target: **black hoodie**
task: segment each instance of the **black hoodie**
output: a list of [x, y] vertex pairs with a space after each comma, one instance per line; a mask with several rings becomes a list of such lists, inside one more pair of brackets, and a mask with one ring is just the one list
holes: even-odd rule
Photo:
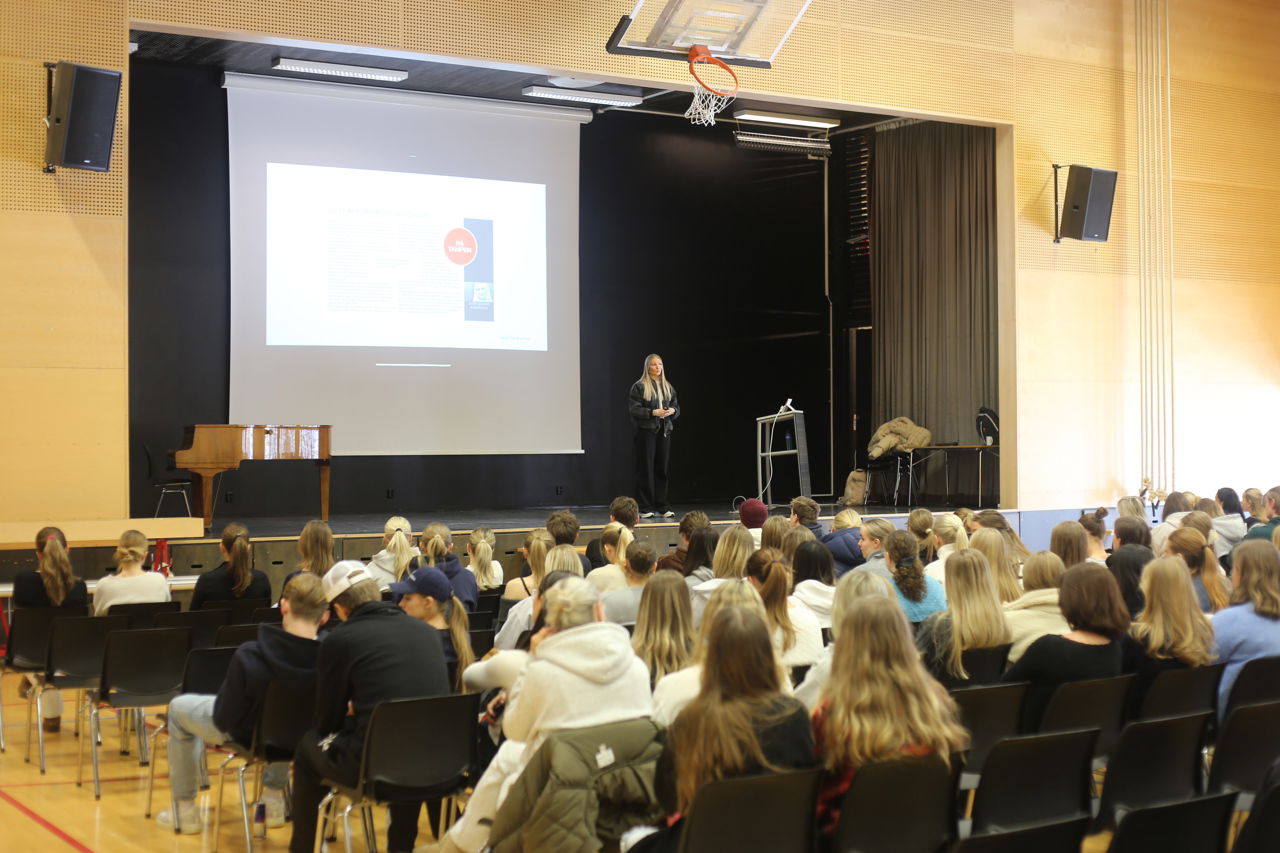
[[291, 635], [277, 624], [260, 624], [257, 640], [243, 643], [234, 655], [225, 680], [215, 699], [213, 721], [217, 728], [238, 743], [248, 746], [270, 681], [276, 679], [291, 687], [304, 687], [315, 684], [320, 641]]

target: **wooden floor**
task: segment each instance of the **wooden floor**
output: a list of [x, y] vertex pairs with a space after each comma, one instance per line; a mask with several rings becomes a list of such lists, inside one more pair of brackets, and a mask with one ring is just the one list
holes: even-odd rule
[[[84, 787], [75, 787], [77, 739], [73, 734], [71, 694], [66, 694], [66, 710], [61, 733], [46, 736], [47, 773], [40, 775], [33, 740], [31, 764], [25, 763], [26, 702], [19, 697], [19, 677], [6, 673], [0, 691], [3, 700], [7, 751], [0, 755], [0, 851], [26, 853], [67, 850], [101, 853], [123, 853], [144, 850], [160, 853], [198, 853], [213, 850], [212, 813], [220, 754], [210, 752], [211, 789], [200, 793], [198, 802], [206, 816], [204, 834], [179, 836], [144, 817], [147, 767], [139, 766], [136, 754], [120, 755], [118, 729], [108, 713], [103, 716], [103, 744], [100, 748], [102, 799], [94, 801], [87, 751]], [[218, 843], [218, 851], [243, 851], [245, 847], [234, 776], [228, 778]], [[292, 825], [269, 830], [267, 839], [254, 842], [256, 851], [286, 851]], [[168, 807], [167, 760], [161, 744], [154, 805], [155, 812]], [[1081, 853], [1105, 853], [1109, 835], [1087, 838]], [[425, 810], [420, 823], [419, 844], [432, 840]], [[385, 849], [385, 812], [378, 816], [380, 849]], [[357, 850], [364, 850], [358, 827], [353, 828]]]

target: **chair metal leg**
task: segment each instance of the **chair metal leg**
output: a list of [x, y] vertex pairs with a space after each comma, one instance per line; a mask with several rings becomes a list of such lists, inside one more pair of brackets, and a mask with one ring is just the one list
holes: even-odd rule
[[155, 758], [156, 751], [161, 733], [167, 733], [167, 724], [158, 727], [151, 735], [151, 741], [150, 752], [153, 758], [149, 767], [144, 816], [149, 819], [152, 815], [153, 794], [155, 775], [155, 767], [158, 762]]
[[95, 800], [100, 800], [101, 796], [100, 770], [97, 740], [101, 725], [100, 720], [100, 711], [95, 700], [90, 710], [90, 733], [94, 742], [91, 748], [91, 753]]
[[[2, 690], [0, 690], [0, 753], [6, 752], [6, 744], [4, 730], [5, 727], [3, 713], [3, 701]], [[3, 667], [0, 664], [0, 687], [2, 687], [2, 671]]]
[[373, 810], [374, 804], [371, 802], [365, 802], [361, 809], [362, 823], [365, 836], [365, 841], [368, 853], [377, 853], [377, 849], [376, 828], [374, 820]]
[[219, 769], [219, 784], [215, 804], [215, 816], [211, 836], [211, 853], [216, 853], [218, 846], [218, 840], [220, 832], [222, 803], [227, 767], [236, 756], [232, 754], [223, 761]]
[[34, 695], [35, 688], [33, 685], [32, 692], [28, 692], [27, 705], [27, 718], [26, 745], [24, 761], [30, 764], [32, 731], [31, 729], [32, 723], [32, 713], [34, 702]]
[[[76, 786], [81, 788], [82, 784], [83, 754], [86, 738], [78, 738], [77, 751], [77, 763]], [[85, 710], [86, 705], [85, 700], [85, 695], [81, 695], [81, 700], [77, 703], [76, 714], [77, 728], [79, 725], [80, 719]]]
[[198, 763], [198, 787], [202, 790], [209, 790], [210, 784], [208, 770], [208, 762], [207, 758], [208, 754], [207, 748], [203, 748], [200, 753]]
[[37, 720], [36, 729], [38, 748], [39, 769], [42, 776], [46, 770], [45, 751], [45, 735], [43, 722], [44, 718], [43, 711], [43, 696], [45, 689], [45, 685], [41, 685], [34, 689], [35, 697], [35, 707]]
[[353, 842], [350, 821], [350, 812], [355, 804], [349, 803], [343, 810], [341, 815], [343, 826], [346, 848], [345, 846], [346, 853], [353, 853]]
[[252, 767], [252, 762], [245, 762], [238, 771], [238, 780], [243, 826], [247, 851], [252, 851], [253, 847], [252, 825], [250, 813], [250, 806], [247, 796], [245, 781], [246, 772]]
[[336, 803], [336, 791], [330, 790], [321, 801], [317, 810], [314, 849], [313, 853], [321, 853], [328, 830], [328, 825], [332, 818], [332, 812]]
[[150, 761], [145, 723], [146, 717], [144, 708], [139, 707], [134, 710], [134, 720], [137, 742], [140, 766], [147, 766]]

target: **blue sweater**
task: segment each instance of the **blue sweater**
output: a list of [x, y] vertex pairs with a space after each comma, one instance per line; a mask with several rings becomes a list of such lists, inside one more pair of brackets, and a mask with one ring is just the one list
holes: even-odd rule
[[914, 624], [921, 622], [932, 613], [947, 610], [947, 602], [943, 587], [937, 580], [926, 575], [924, 578], [926, 589], [923, 599], [919, 601], [912, 601], [904, 596], [900, 589], [894, 583], [894, 590], [901, 606], [909, 621]]
[[1219, 714], [1226, 709], [1231, 690], [1244, 664], [1256, 658], [1280, 655], [1280, 620], [1257, 615], [1251, 602], [1226, 608], [1212, 615], [1212, 620], [1218, 652], [1218, 661], [1226, 663], [1219, 689]]

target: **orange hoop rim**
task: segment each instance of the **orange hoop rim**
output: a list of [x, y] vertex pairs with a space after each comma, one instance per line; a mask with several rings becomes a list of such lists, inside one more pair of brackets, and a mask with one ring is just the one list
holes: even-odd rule
[[[711, 55], [707, 47], [703, 45], [694, 45], [689, 51], [689, 70], [691, 75], [700, 87], [718, 96], [728, 98], [736, 96], [739, 86], [738, 77], [729, 65], [722, 60]], [[733, 89], [729, 91], [721, 91], [706, 84], [698, 75], [696, 68], [696, 64], [708, 64], [716, 66], [727, 72], [733, 81]]]

